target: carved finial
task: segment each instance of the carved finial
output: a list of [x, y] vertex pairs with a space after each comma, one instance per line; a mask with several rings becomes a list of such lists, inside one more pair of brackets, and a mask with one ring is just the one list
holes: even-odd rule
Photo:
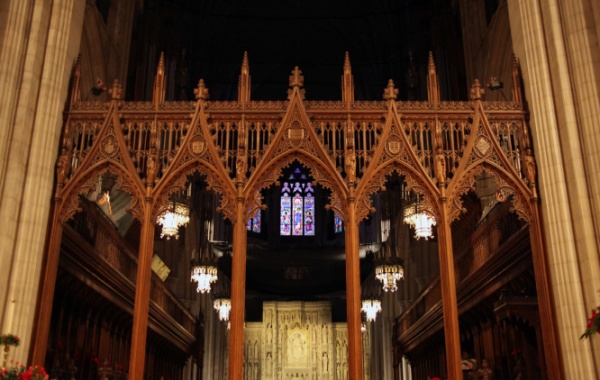
[[302, 71], [297, 67], [299, 66], [295, 66], [294, 70], [292, 70], [292, 74], [289, 78], [289, 86], [293, 88], [296, 87], [303, 87], [304, 81], [304, 77], [300, 74], [302, 74]]
[[478, 79], [475, 79], [470, 91], [470, 100], [474, 101], [477, 100], [481, 100], [482, 96], [485, 92], [485, 89], [481, 87], [480, 83]]
[[197, 100], [201, 100], [205, 101], [209, 99], [209, 93], [208, 89], [205, 85], [203, 79], [199, 79], [198, 85], [196, 89], [194, 89], [194, 93]]
[[348, 103], [354, 103], [354, 94], [353, 77], [350, 62], [349, 53], [346, 51], [345, 55], [343, 76], [342, 77], [342, 101]]
[[249, 71], [249, 63], [248, 56], [247, 52], [244, 52], [243, 60], [242, 64], [241, 71], [239, 78], [238, 89], [238, 101], [241, 105], [250, 102], [250, 89], [251, 85]]
[[520, 71], [520, 65], [517, 58], [513, 53], [512, 62], [512, 68], [513, 86], [512, 93], [513, 97], [513, 101], [521, 105], [523, 104], [523, 100], [522, 87]]
[[115, 79], [111, 88], [109, 91], [110, 95], [111, 93], [112, 100], [121, 100], [122, 98], [122, 88], [118, 80], [119, 79]]
[[394, 83], [392, 79], [389, 79], [387, 87], [385, 88], [383, 96], [384, 100], [395, 100], [397, 97], [398, 91], [399, 90], [395, 88]]
[[431, 103], [436, 103], [436, 104], [440, 102], [440, 95], [439, 84], [438, 82], [436, 68], [432, 52], [430, 50], [428, 61], [428, 74], [427, 78], [428, 94], [428, 101]]
[[161, 52], [157, 69], [155, 76], [153, 92], [153, 102], [157, 108], [159, 104], [164, 103], [165, 97], [166, 88], [165, 83], [166, 81], [164, 69], [164, 54], [165, 53]]

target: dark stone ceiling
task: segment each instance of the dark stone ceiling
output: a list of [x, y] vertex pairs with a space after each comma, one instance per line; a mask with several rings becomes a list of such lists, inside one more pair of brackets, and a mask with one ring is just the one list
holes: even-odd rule
[[[237, 82], [244, 51], [248, 51], [252, 81], [252, 98], [258, 100], [285, 100], [290, 72], [297, 65], [304, 73], [307, 99], [334, 100], [341, 98], [341, 77], [345, 52], [349, 51], [355, 82], [356, 99], [380, 100], [388, 79], [393, 79], [400, 92], [400, 99], [410, 97], [408, 89], [409, 55], [414, 57], [417, 84], [416, 99], [426, 98], [425, 80], [428, 51], [434, 53], [442, 81], [442, 93], [447, 93], [446, 99], [454, 99], [466, 93], [460, 79], [464, 72], [460, 36], [460, 25], [457, 7], [447, 0], [400, 0], [254, 1], [244, 0], [222, 1], [168, 0], [146, 0], [134, 27], [131, 67], [137, 68], [146, 59], [152, 61], [161, 51], [165, 52], [167, 62], [184, 62], [187, 66], [190, 85], [186, 90], [188, 98], [192, 98], [192, 89], [200, 78], [204, 78], [213, 100], [232, 100], [237, 98]], [[136, 93], [147, 95], [153, 72], [141, 74], [138, 69], [136, 80]], [[180, 59], [185, 49], [185, 60]], [[147, 82], [141, 90], [141, 81]]]

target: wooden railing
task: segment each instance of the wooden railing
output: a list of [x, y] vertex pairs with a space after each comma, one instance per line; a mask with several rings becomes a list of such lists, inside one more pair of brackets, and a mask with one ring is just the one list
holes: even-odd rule
[[[484, 265], [493, 255], [498, 254], [503, 242], [523, 229], [524, 223], [514, 214], [507, 211], [510, 205], [506, 203], [498, 203], [478, 225], [471, 237], [458, 253], [455, 260], [455, 275], [458, 292], [460, 290], [460, 284]], [[441, 291], [439, 275], [417, 298], [396, 320], [400, 333], [409, 329], [419, 321], [428, 311], [437, 306], [441, 306]]]
[[[77, 234], [90, 245], [80, 247], [78, 260], [85, 262], [89, 261], [89, 256], [94, 256], [103, 260], [113, 270], [125, 278], [130, 288], [120, 290], [134, 294], [137, 269], [137, 259], [135, 255], [136, 249], [130, 246], [129, 242], [122, 237], [113, 223], [93, 202], [82, 200], [81, 204], [83, 212], [77, 214], [65, 229], [65, 234]], [[150, 299], [157, 308], [166, 314], [191, 335], [195, 335], [195, 327], [196, 319], [188, 310], [173, 294], [166, 286], [157, 275], [153, 274], [151, 284]], [[118, 289], [120, 285], [111, 283]], [[165, 318], [164, 314], [158, 318]], [[133, 303], [129, 306], [133, 308]]]

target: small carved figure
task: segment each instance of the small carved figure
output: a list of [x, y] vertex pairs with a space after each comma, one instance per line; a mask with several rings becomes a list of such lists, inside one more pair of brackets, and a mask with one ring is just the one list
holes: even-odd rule
[[438, 149], [438, 153], [437, 153], [435, 158], [436, 160], [436, 179], [439, 185], [446, 182], [446, 162], [445, 158], [441, 152], [441, 149]]
[[536, 171], [535, 163], [534, 158], [532, 154], [531, 149], [526, 149], [526, 153], [523, 157], [524, 163], [525, 176], [529, 184], [531, 184], [535, 183]]
[[356, 159], [355, 154], [352, 150], [352, 152], [348, 152], [346, 155], [345, 163], [346, 167], [346, 171], [349, 177], [352, 179], [355, 177], [356, 171]]
[[493, 369], [489, 368], [489, 363], [487, 359], [482, 359], [481, 366], [477, 371], [477, 372], [479, 379], [484, 380], [491, 380], [492, 378], [492, 370]]
[[60, 184], [64, 183], [64, 182], [70, 173], [70, 169], [71, 169], [69, 160], [68, 159], [67, 152], [66, 148], [62, 148], [61, 154], [58, 159], [57, 164], [57, 175], [58, 183]]

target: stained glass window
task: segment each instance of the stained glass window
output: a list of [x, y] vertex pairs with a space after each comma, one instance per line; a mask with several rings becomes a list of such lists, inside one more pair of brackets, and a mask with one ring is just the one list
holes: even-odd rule
[[296, 168], [292, 174], [288, 178], [289, 182], [284, 182], [282, 186], [280, 206], [281, 204], [280, 234], [283, 236], [315, 236], [315, 205], [314, 190], [306, 175]]
[[246, 227], [247, 231], [251, 231], [255, 233], [260, 233], [261, 231], [261, 211], [257, 210], [253, 217], [248, 220], [247, 225]]
[[341, 233], [343, 230], [343, 224], [342, 220], [340, 216], [336, 214], [334, 214], [334, 226], [335, 228], [334, 232], [337, 233]]

